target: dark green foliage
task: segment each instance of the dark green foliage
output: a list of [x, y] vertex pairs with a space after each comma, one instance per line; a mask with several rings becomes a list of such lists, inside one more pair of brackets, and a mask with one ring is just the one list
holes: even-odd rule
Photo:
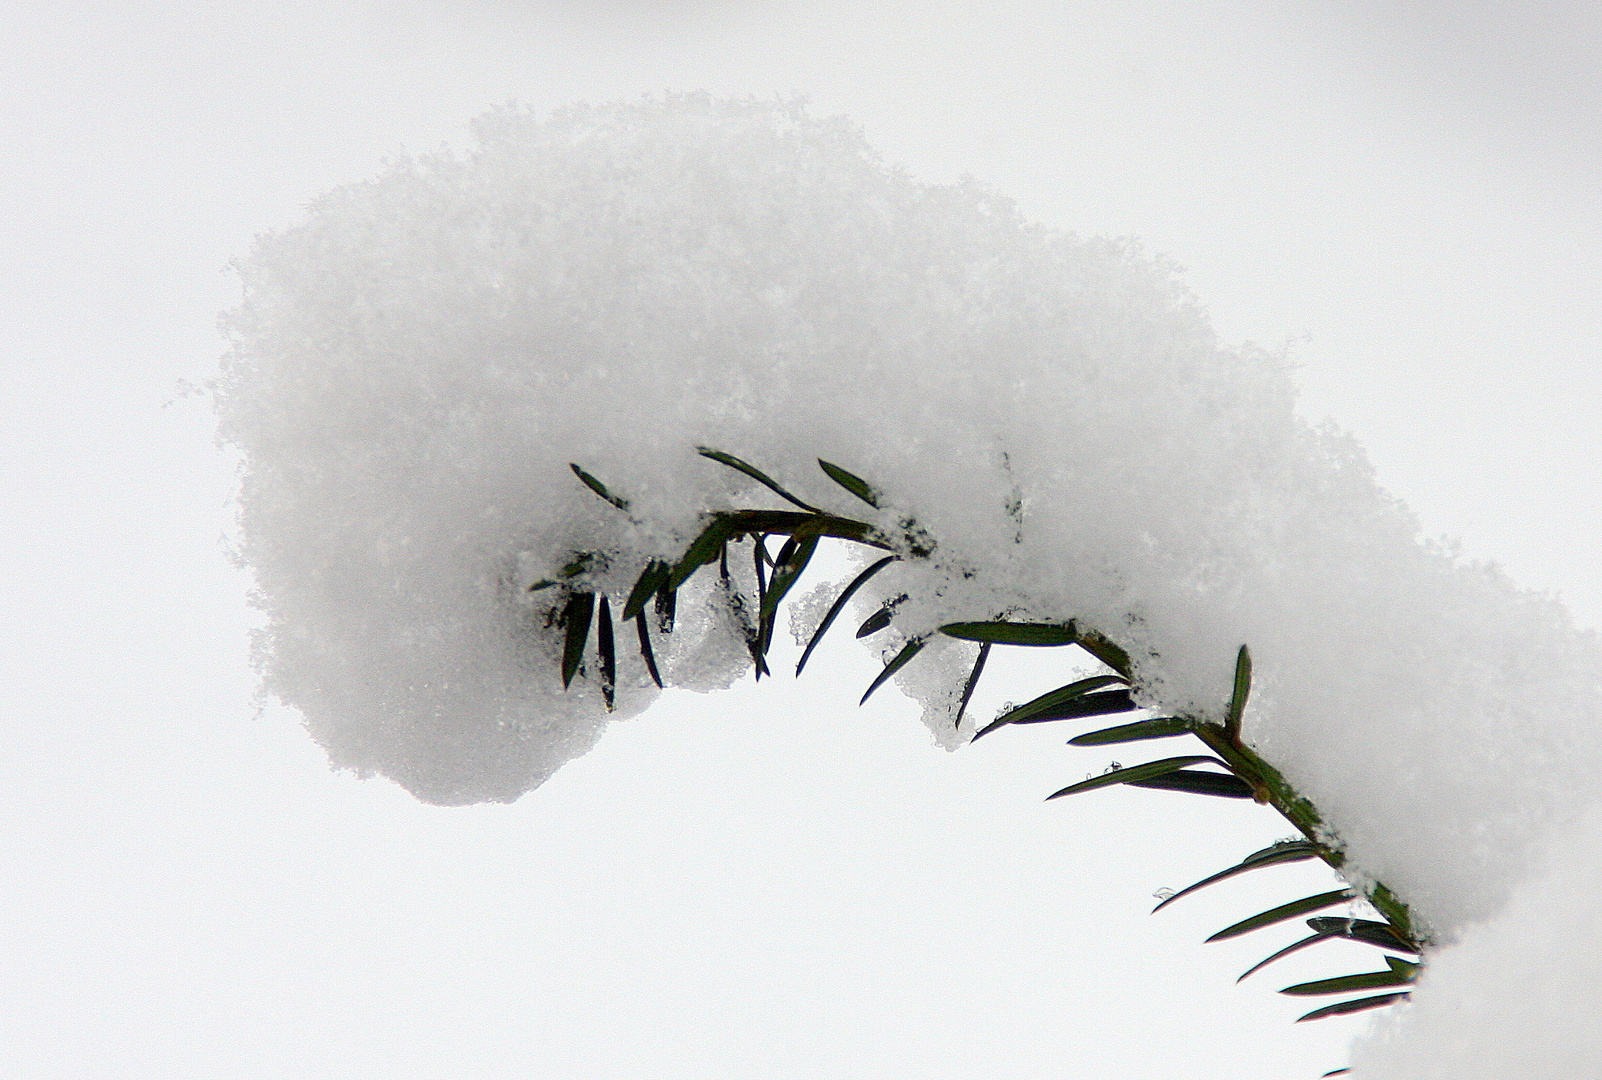
[[1398, 957], [1386, 956], [1385, 960], [1390, 969], [1397, 974], [1406, 976], [1410, 980], [1414, 980], [1422, 968], [1422, 964], [1414, 961], [1408, 961]]
[[1247, 856], [1239, 863], [1199, 881], [1166, 898], [1153, 909], [1153, 914], [1174, 902], [1205, 887], [1249, 871], [1285, 863], [1304, 861], [1318, 857], [1319, 847], [1311, 841], [1299, 840], [1278, 842]]
[[1312, 945], [1338, 937], [1339, 935], [1321, 932], [1313, 934], [1279, 950], [1254, 965], [1237, 978], [1238, 983], [1270, 964], [1284, 957], [1292, 954]]
[[[1236, 981], [1242, 980], [1271, 963], [1304, 948], [1324, 941], [1340, 939], [1362, 942], [1383, 948], [1416, 953], [1416, 947], [1401, 942], [1387, 924], [1358, 919], [1319, 917], [1306, 920], [1309, 927], [1315, 930], [1314, 934], [1278, 951], [1247, 970]], [[1395, 958], [1386, 958], [1390, 962]]]
[[[761, 600], [760, 607], [760, 649], [764, 656], [770, 647], [778, 607], [799, 580], [816, 551], [819, 541], [818, 536], [810, 536], [798, 541], [792, 537], [784, 546], [775, 562], [773, 578]], [[764, 549], [759, 541], [758, 550]]]
[[1078, 644], [1078, 635], [1073, 621], [1066, 624], [1021, 623], [1002, 621], [950, 623], [940, 628], [942, 633], [958, 639], [995, 644], [1048, 647]]
[[1190, 770], [1183, 769], [1143, 780], [1127, 782], [1133, 786], [1237, 799], [1251, 799], [1254, 793], [1250, 785], [1231, 774], [1202, 770]]
[[834, 464], [820, 458], [817, 463], [829, 477], [845, 489], [871, 507], [877, 509], [881, 508], [880, 493], [860, 477]]
[[673, 568], [665, 584], [670, 591], [676, 591], [700, 567], [719, 560], [724, 556], [727, 544], [732, 537], [728, 524], [723, 516], [716, 514]]
[[[1078, 708], [1083, 700], [1102, 688], [1124, 682], [1121, 676], [1101, 675], [1081, 679], [1053, 690], [1007, 712], [975, 734], [975, 740], [1008, 724], [1040, 722], [1074, 716], [1095, 715], [1091, 713], [1064, 711]], [[1124, 711], [1120, 708], [1108, 711]]]
[[1341, 889], [1311, 896], [1273, 908], [1227, 927], [1208, 938], [1208, 942], [1223, 940], [1237, 936], [1306, 914], [1355, 899], [1357, 895], [1349, 890]]
[[756, 577], [759, 606], [764, 603], [767, 587], [766, 569], [774, 564], [774, 560], [767, 551], [766, 536], [758, 536], [753, 544], [753, 556], [754, 572]]
[[668, 581], [672, 569], [666, 562], [659, 560], [650, 560], [642, 572], [635, 585], [626, 598], [621, 615], [624, 620], [633, 619], [642, 613], [646, 604]]
[[1137, 710], [1138, 708], [1129, 689], [1112, 689], [1103, 691], [1084, 694], [1076, 699], [1064, 702], [1044, 712], [1023, 720], [1014, 720], [1010, 722], [1029, 724], [1072, 719], [1081, 719]]
[[863, 695], [859, 704], [863, 703], [892, 676], [909, 662], [921, 651], [925, 643], [923, 639], [915, 639], [908, 642], [895, 657], [888, 662]]
[[822, 511], [801, 500], [785, 489], [765, 473], [739, 458], [707, 447], [698, 447], [697, 451], [703, 456], [734, 469], [766, 486], [787, 501], [810, 513], [822, 513]]
[[627, 512], [630, 504], [624, 499], [614, 494], [600, 481], [576, 464], [570, 462], [570, 467], [577, 477], [591, 490], [600, 497], [618, 509]]
[[1392, 965], [1382, 971], [1367, 971], [1361, 974], [1348, 974], [1337, 979], [1318, 979], [1314, 982], [1302, 982], [1286, 987], [1279, 993], [1290, 993], [1291, 997], [1317, 997], [1323, 993], [1349, 993], [1353, 990], [1376, 990], [1394, 985], [1406, 985], [1413, 980], [1413, 971]]
[[1385, 1006], [1408, 999], [1411, 995], [1405, 992], [1380, 995], [1337, 1003], [1316, 1009], [1298, 1018], [1297, 1022], [1301, 1022], [1325, 1018], [1330, 1016], [1351, 1014]]
[[1382, 883], [1376, 883], [1370, 892], [1368, 898], [1372, 904], [1400, 936], [1408, 940], [1422, 940], [1413, 931], [1409, 908]]
[[890, 555], [882, 558], [867, 567], [852, 580], [836, 599], [815, 631], [804, 650], [796, 669], [796, 675], [800, 675], [816, 646], [852, 597], [865, 583], [886, 566], [897, 560], [897, 556]]
[[1047, 801], [1104, 787], [1141, 781], [1179, 770], [1184, 766], [1203, 762], [1218, 763], [1216, 759], [1203, 755], [1168, 758], [1135, 766], [1114, 769], [1064, 788], [1046, 797]]
[[965, 711], [984, 668], [991, 648], [991, 643], [986, 642], [980, 645], [973, 667], [964, 687], [955, 716], [954, 727], [960, 728]]
[[597, 630], [597, 647], [601, 672], [601, 687], [604, 703], [608, 711], [615, 709], [615, 695], [617, 667], [613, 626], [610, 603], [604, 596], [599, 601], [599, 620]]
[[893, 615], [893, 607], [888, 604], [873, 612], [858, 628], [854, 636], [859, 639], [869, 636], [889, 626]]
[[[653, 604], [660, 632], [672, 633], [678, 589], [701, 567], [717, 562], [732, 609], [742, 622], [757, 674], [764, 674], [779, 608], [800, 581], [825, 536], [886, 553], [856, 575], [839, 593], [806, 645], [795, 671], [799, 676], [822, 638], [861, 589], [895, 560], [929, 558], [936, 544], [911, 518], [899, 521], [895, 530], [831, 513], [802, 500], [748, 461], [702, 446], [701, 455], [763, 485], [798, 510], [741, 509], [707, 514], [699, 533], [675, 563], [653, 558], [642, 570], [622, 605], [622, 618], [635, 620], [642, 658], [653, 680], [661, 687], [646, 607]], [[1151, 717], [1083, 733], [1068, 741], [1080, 748], [1191, 735], [1203, 742], [1212, 755], [1183, 755], [1127, 767], [1115, 763], [1104, 773], [1060, 789], [1048, 799], [1120, 785], [1267, 803], [1294, 825], [1304, 838], [1278, 842], [1168, 897], [1154, 909], [1247, 871], [1318, 858], [1339, 870], [1344, 855], [1328, 843], [1317, 810], [1242, 739], [1242, 723], [1253, 680], [1250, 649], [1240, 645], [1223, 723], [1192, 716]], [[1061, 622], [1016, 622], [1000, 613], [994, 618], [945, 624], [938, 633], [980, 645], [955, 713], [959, 728], [993, 646], [1077, 647], [1112, 673], [1079, 678], [1009, 710], [974, 733], [975, 740], [1009, 725], [1075, 720], [1136, 710], [1134, 664], [1128, 652], [1101, 632], [1071, 619]], [[565, 627], [562, 672], [564, 687], [580, 672], [597, 601], [600, 607], [597, 646], [603, 700], [612, 709], [617, 675], [610, 600], [592, 591], [606, 558], [594, 552], [577, 552], [554, 578], [533, 583], [530, 592], [560, 586], [564, 599], [550, 620]], [[1383, 920], [1321, 916], [1306, 919], [1313, 934], [1282, 948], [1241, 974], [1241, 980], [1279, 959], [1326, 940], [1348, 940], [1418, 956], [1425, 943], [1413, 931], [1407, 906], [1380, 883], [1366, 896]], [[1417, 977], [1419, 963], [1386, 955], [1387, 970], [1304, 982], [1281, 991], [1294, 996], [1332, 994], [1409, 985]], [[1223, 940], [1361, 898], [1350, 889], [1338, 889], [1286, 903], [1228, 926], [1207, 940]], [[728, 573], [728, 546], [750, 538], [757, 589], [755, 601], [740, 595]], [[885, 508], [883, 493], [855, 474], [820, 458], [818, 465], [833, 482], [876, 511]], [[1407, 999], [1405, 990], [1336, 1003], [1307, 1013], [1302, 1020], [1352, 1013]], [[927, 641], [913, 637], [890, 659], [862, 696], [862, 702], [919, 655]], [[885, 630], [906, 594], [885, 598], [856, 631], [860, 638]], [[572, 472], [595, 494], [625, 513], [630, 504], [576, 464]], [[1021, 524], [1021, 503], [1015, 492], [1007, 511]], [[774, 535], [786, 538], [775, 557], [766, 543]]]
[[568, 562], [557, 573], [555, 578], [539, 580], [529, 585], [527, 591], [534, 592], [570, 582], [592, 570], [604, 567], [605, 561], [603, 557], [591, 552], [576, 552], [571, 555]]
[[562, 666], [562, 677], [564, 688], [568, 686], [581, 666], [595, 604], [595, 595], [587, 592], [574, 592], [570, 597], [564, 611], [563, 618], [566, 632]]
[[1421, 951], [1417, 944], [1403, 940], [1390, 925], [1386, 923], [1363, 919], [1321, 917], [1308, 920], [1309, 926], [1316, 931], [1370, 944], [1382, 948], [1417, 954]]
[[642, 611], [635, 616], [634, 621], [636, 625], [640, 652], [652, 679], [659, 689], [665, 687], [658, 668], [650, 638], [646, 612]]
[[1068, 740], [1069, 745], [1080, 746], [1109, 745], [1186, 735], [1192, 731], [1191, 723], [1183, 718], [1161, 717], [1131, 723], [1087, 733]]
[[1108, 667], [1126, 679], [1133, 679], [1133, 665], [1131, 659], [1126, 651], [1096, 630], [1081, 630], [1076, 643], [1085, 650]]
[[1226, 737], [1237, 742], [1240, 737], [1242, 718], [1250, 691], [1252, 671], [1250, 654], [1246, 645], [1242, 645], [1238, 652], [1231, 699], [1228, 707], [1225, 729]]
[[671, 633], [675, 623], [676, 607], [676, 591], [669, 588], [665, 579], [656, 596], [655, 606], [659, 624], [664, 633]]

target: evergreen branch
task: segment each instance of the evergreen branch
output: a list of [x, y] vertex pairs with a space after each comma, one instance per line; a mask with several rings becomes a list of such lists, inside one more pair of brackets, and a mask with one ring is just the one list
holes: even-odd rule
[[[928, 559], [936, 544], [910, 518], [901, 522], [899, 539], [870, 523], [828, 513], [794, 496], [760, 469], [732, 455], [701, 446], [699, 453], [759, 482], [801, 510], [740, 509], [706, 514], [702, 530], [676, 562], [649, 561], [622, 605], [622, 618], [636, 620], [641, 652], [653, 681], [662, 686], [644, 610], [653, 597], [662, 632], [671, 632], [677, 590], [699, 567], [717, 562], [737, 613], [749, 611], [727, 574], [727, 545], [751, 536], [757, 589], [755, 624], [746, 626], [747, 644], [760, 676], [779, 610], [825, 537], [888, 553], [857, 574], [838, 595], [808, 641], [795, 670], [799, 676], [818, 644], [852, 598], [876, 575], [897, 559]], [[1050, 799], [1118, 784], [1255, 800], [1274, 809], [1302, 834], [1302, 839], [1278, 842], [1165, 898], [1154, 911], [1200, 889], [1248, 871], [1319, 858], [1340, 875], [1345, 854], [1330, 841], [1318, 809], [1242, 739], [1242, 726], [1252, 681], [1252, 654], [1241, 644], [1223, 723], [1191, 716], [1154, 717], [1093, 731], [1071, 738], [1070, 745], [1095, 746], [1194, 735], [1213, 755], [1178, 756], [1107, 772], [1058, 790]], [[980, 645], [955, 713], [959, 727], [993, 646], [1052, 647], [1075, 645], [1115, 673], [1080, 678], [1008, 711], [975, 733], [974, 740], [1005, 726], [1075, 719], [1135, 710], [1134, 664], [1128, 651], [1102, 633], [1075, 622], [1017, 622], [1001, 618], [944, 624], [938, 633]], [[561, 668], [564, 687], [579, 673], [598, 600], [600, 617], [598, 648], [604, 702], [612, 708], [616, 674], [610, 602], [573, 579], [593, 580], [592, 568], [606, 564], [602, 553], [577, 552], [555, 579], [536, 582], [529, 591], [561, 585], [566, 600], [552, 620], [566, 629]], [[1383, 920], [1319, 917], [1306, 920], [1314, 933], [1274, 953], [1242, 974], [1241, 980], [1280, 958], [1325, 940], [1346, 939], [1418, 956], [1430, 942], [1414, 926], [1410, 909], [1386, 885], [1370, 884], [1365, 897]], [[1282, 991], [1295, 996], [1405, 985], [1415, 980], [1421, 964], [1387, 955], [1387, 970], [1297, 984]], [[1235, 923], [1207, 940], [1222, 940], [1359, 898], [1351, 889], [1338, 889], [1284, 904]], [[836, 483], [872, 508], [883, 509], [883, 494], [862, 478], [820, 458], [819, 465]], [[1324, 1006], [1300, 1018], [1308, 1020], [1377, 1008], [1408, 998], [1407, 992], [1395, 992]], [[884, 666], [861, 699], [865, 701], [924, 648], [926, 637], [911, 638]], [[904, 595], [886, 601], [859, 627], [858, 638], [885, 628]], [[629, 504], [576, 464], [571, 466], [578, 478], [601, 498], [627, 513]], [[787, 537], [777, 557], [769, 557], [764, 541], [769, 534]], [[1187, 767], [1203, 763], [1221, 766], [1223, 773]]]

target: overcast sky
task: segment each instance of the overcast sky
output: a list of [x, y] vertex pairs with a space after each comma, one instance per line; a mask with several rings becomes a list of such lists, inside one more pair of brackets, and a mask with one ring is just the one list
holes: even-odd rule
[[[846, 649], [807, 681], [703, 698], [673, 695], [513, 807], [423, 808], [390, 784], [331, 773], [290, 712], [254, 699], [246, 577], [225, 558], [234, 462], [214, 448], [202, 384], [222, 350], [214, 320], [238, 295], [226, 263], [329, 186], [373, 174], [386, 156], [463, 144], [467, 119], [511, 98], [541, 109], [671, 89], [808, 96], [816, 113], [851, 115], [888, 159], [931, 181], [970, 174], [1015, 198], [1028, 217], [1085, 234], [1133, 235], [1179, 264], [1225, 339], [1288, 348], [1305, 388], [1304, 412], [1353, 430], [1426, 528], [1568, 600], [1582, 624], [1602, 625], [1598, 488], [1602, 289], [1602, 15], [1589, 4], [884, 2], [40, 3], [11, 0], [0, 12], [0, 719], [5, 739], [0, 860], [0, 1078], [887, 1078], [1185, 1077], [1277, 1080], [1336, 1068], [1361, 1018], [1290, 1027], [1302, 1007], [1270, 991], [1341, 962], [1336, 956], [1235, 988], [1232, 978], [1277, 942], [1200, 946], [1212, 929], [1318, 884], [1316, 873], [1235, 883], [1150, 919], [1151, 892], [1188, 883], [1281, 834], [1270, 814], [1157, 792], [1108, 792], [1046, 807], [1040, 797], [1104, 763], [1037, 728], [946, 756], [891, 694], [855, 710], [871, 661]], [[1052, 675], [1034, 668], [991, 686], [1019, 701]]]

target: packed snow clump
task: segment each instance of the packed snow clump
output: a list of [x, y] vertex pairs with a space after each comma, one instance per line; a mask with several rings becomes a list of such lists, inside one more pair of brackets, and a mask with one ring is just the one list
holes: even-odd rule
[[1491, 920], [1464, 929], [1456, 943], [1433, 951], [1411, 1003], [1396, 1014], [1385, 1017], [1376, 1033], [1358, 1043], [1352, 1073], [1363, 1080], [1570, 1080], [1602, 1076], [1602, 1006], [1597, 993], [1602, 984], [1602, 896], [1597, 880], [1602, 861], [1602, 808], [1594, 806], [1579, 823], [1555, 835], [1532, 877], [1517, 886], [1506, 908]]
[[[1386, 881], [1440, 939], [1500, 911], [1541, 837], [1596, 796], [1583, 747], [1602, 717], [1597, 648], [1556, 603], [1420, 539], [1412, 516], [1377, 487], [1361, 452], [1340, 432], [1304, 423], [1282, 358], [1222, 344], [1169, 268], [1128, 243], [1085, 239], [1025, 222], [1007, 200], [976, 184], [924, 185], [883, 164], [846, 122], [811, 118], [800, 106], [688, 95], [538, 116], [510, 108], [479, 119], [474, 150], [396, 162], [380, 177], [325, 194], [299, 225], [262, 238], [241, 266], [245, 300], [225, 321], [234, 344], [218, 389], [224, 436], [244, 452], [240, 538], [268, 618], [259, 657], [268, 688], [298, 710], [335, 765], [387, 775], [432, 803], [515, 799], [594, 743], [606, 721], [647, 707], [655, 691], [628, 625], [619, 623], [616, 712], [604, 708], [595, 653], [564, 692], [562, 604], [575, 588], [607, 594], [616, 610], [649, 559], [677, 560], [713, 510], [786, 504], [741, 474], [696, 454], [708, 445], [760, 466], [804, 500], [933, 545], [887, 568], [860, 595], [867, 606], [906, 592], [889, 633], [905, 642], [962, 619], [1079, 620], [1127, 648], [1143, 703], [1217, 719], [1227, 700], [1237, 647], [1250, 644], [1257, 674], [1245, 735], [1322, 809], [1357, 873]], [[705, 690], [746, 671], [753, 565], [747, 543], [724, 579], [709, 565], [688, 581], [671, 635], [653, 623], [664, 680]], [[951, 708], [975, 646], [944, 641], [905, 669], [939, 742], [960, 743]], [[864, 477], [884, 495], [875, 511], [821, 473], [820, 456]], [[611, 506], [576, 479], [573, 461], [627, 506]], [[827, 605], [804, 581], [805, 622]]]

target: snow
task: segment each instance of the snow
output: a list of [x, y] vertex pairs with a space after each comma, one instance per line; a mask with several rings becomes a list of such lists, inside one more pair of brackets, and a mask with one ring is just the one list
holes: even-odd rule
[[[904, 591], [884, 652], [960, 619], [1079, 620], [1128, 649], [1143, 704], [1221, 718], [1238, 646], [1249, 644], [1257, 672], [1245, 736], [1322, 810], [1357, 879], [1384, 879], [1446, 946], [1401, 1031], [1456, 1030], [1426, 1008], [1506, 952], [1573, 884], [1530, 885], [1545, 837], [1569, 834], [1599, 792], [1581, 749], [1602, 717], [1597, 643], [1556, 603], [1422, 536], [1408, 510], [1378, 487], [1360, 448], [1337, 430], [1304, 423], [1284, 357], [1220, 341], [1171, 268], [1130, 242], [1082, 238], [1027, 223], [1003, 197], [976, 184], [924, 185], [883, 164], [846, 121], [813, 119], [800, 104], [679, 95], [538, 116], [508, 107], [478, 120], [475, 150], [396, 161], [380, 178], [329, 192], [297, 226], [263, 237], [239, 267], [246, 298], [225, 320], [234, 345], [218, 390], [224, 437], [243, 450], [240, 547], [269, 620], [257, 653], [267, 689], [298, 709], [335, 766], [388, 776], [428, 802], [512, 801], [593, 745], [607, 723], [648, 708], [655, 691], [620, 625], [618, 710], [607, 713], [593, 669], [562, 690], [555, 587], [529, 591], [585, 552], [598, 553], [572, 581], [621, 601], [648, 559], [677, 559], [710, 509], [783, 505], [772, 493], [695, 452], [710, 445], [756, 464], [804, 499], [900, 535], [909, 519], [935, 540], [933, 556], [896, 562], [862, 591], [857, 618]], [[668, 683], [702, 691], [728, 685], [750, 666], [738, 621], [714, 570], [704, 569], [680, 595], [678, 628], [655, 638]], [[942, 641], [908, 666], [900, 684], [923, 702], [934, 741], [954, 749], [973, 732], [950, 716], [974, 646]], [[886, 498], [872, 511], [816, 469], [820, 456], [867, 478]], [[613, 508], [574, 479], [575, 461], [628, 503]], [[750, 544], [729, 559], [732, 584], [752, 594]], [[802, 581], [803, 628], [828, 602]], [[1490, 1011], [1487, 1030], [1516, 1030], [1513, 1013]]]
[[1354, 1063], [1355, 1075], [1376, 1080], [1423, 1080], [1506, 1077], [1576, 1078], [1602, 1075], [1602, 1041], [1595, 1036], [1602, 1018], [1596, 990], [1602, 983], [1602, 950], [1597, 949], [1597, 926], [1602, 923], [1602, 901], [1595, 886], [1597, 867], [1602, 864], [1602, 814], [1594, 807], [1575, 828], [1560, 835], [1540, 863], [1538, 873], [1517, 887], [1506, 909], [1492, 919], [1464, 930], [1458, 943], [1433, 952], [1412, 1003], [1361, 1045]]

